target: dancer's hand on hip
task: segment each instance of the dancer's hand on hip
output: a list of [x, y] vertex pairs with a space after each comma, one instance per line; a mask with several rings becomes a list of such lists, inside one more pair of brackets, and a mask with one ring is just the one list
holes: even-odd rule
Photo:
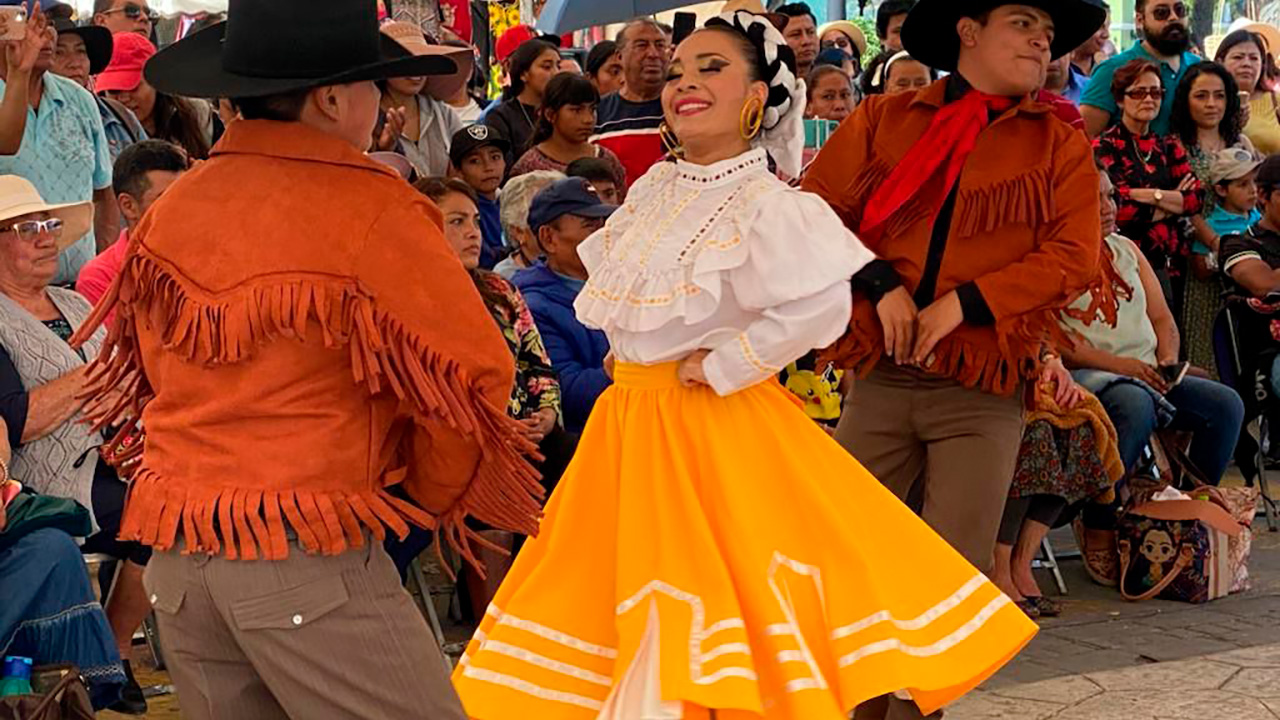
[[678, 371], [678, 377], [682, 385], [686, 387], [692, 387], [709, 384], [706, 378], [703, 368], [703, 361], [711, 352], [707, 350], [698, 350], [687, 357], [680, 365]]

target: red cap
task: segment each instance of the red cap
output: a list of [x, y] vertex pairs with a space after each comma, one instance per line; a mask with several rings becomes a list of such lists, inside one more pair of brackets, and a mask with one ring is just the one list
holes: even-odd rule
[[519, 47], [526, 42], [539, 37], [529, 25], [520, 24], [512, 27], [505, 32], [498, 40], [495, 47], [495, 52], [499, 63], [504, 63], [509, 56]]
[[149, 59], [157, 53], [156, 47], [146, 38], [134, 32], [123, 32], [113, 35], [114, 45], [112, 58], [108, 66], [96, 78], [94, 87], [96, 92], [115, 91], [132, 91], [139, 86], [143, 78], [143, 69]]

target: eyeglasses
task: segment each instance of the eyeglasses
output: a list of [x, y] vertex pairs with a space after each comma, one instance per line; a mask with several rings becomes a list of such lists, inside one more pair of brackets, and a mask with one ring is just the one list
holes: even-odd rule
[[1145, 98], [1149, 98], [1157, 100], [1161, 100], [1165, 95], [1165, 90], [1161, 88], [1140, 88], [1132, 90], [1126, 91], [1125, 96], [1131, 99], [1140, 100]]
[[137, 20], [145, 17], [145, 19], [153, 24], [159, 20], [159, 14], [149, 8], [145, 8], [137, 4], [127, 3], [124, 7], [106, 11], [100, 14], [107, 15], [118, 13], [123, 13], [125, 17], [131, 20]]
[[1180, 19], [1186, 19], [1188, 12], [1188, 7], [1184, 4], [1180, 2], [1169, 6], [1159, 6], [1152, 9], [1152, 16], [1158, 21], [1164, 22], [1168, 20], [1172, 15], [1176, 15]]
[[63, 219], [51, 218], [46, 220], [31, 220], [14, 223], [3, 228], [15, 232], [19, 239], [34, 242], [43, 231], [54, 237], [60, 236], [64, 227]]

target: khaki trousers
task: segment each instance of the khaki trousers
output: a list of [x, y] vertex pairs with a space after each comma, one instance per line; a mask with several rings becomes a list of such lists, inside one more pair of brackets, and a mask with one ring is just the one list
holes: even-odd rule
[[410, 596], [402, 588], [397, 571], [379, 542], [366, 542], [366, 546], [332, 557], [308, 555], [295, 543], [284, 561], [248, 561], [198, 555], [181, 556], [177, 551], [155, 552], [143, 581], [156, 613], [165, 655], [185, 720], [291, 720], [388, 719], [466, 720], [439, 646]]
[[[867, 378], [857, 380], [845, 407], [835, 438], [892, 492], [909, 505], [942, 537], [979, 570], [990, 570], [994, 547], [1020, 447], [1023, 420], [1021, 392], [1007, 398], [964, 387], [951, 380], [900, 367], [884, 361]], [[907, 720], [923, 717], [912, 702], [890, 697], [864, 704], [855, 714], [855, 720]], [[929, 568], [913, 568], [915, 572], [927, 573]]]

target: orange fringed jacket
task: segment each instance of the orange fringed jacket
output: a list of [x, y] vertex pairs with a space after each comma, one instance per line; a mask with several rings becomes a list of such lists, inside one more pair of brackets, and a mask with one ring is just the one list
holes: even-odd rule
[[[139, 415], [146, 432], [145, 449], [126, 504], [121, 536], [165, 550], [181, 531], [188, 552], [225, 553], [228, 557], [279, 559], [287, 556], [286, 522], [306, 551], [335, 554], [364, 543], [365, 529], [381, 540], [384, 525], [403, 536], [407, 520], [442, 533], [469, 557], [465, 515], [520, 532], [536, 532], [541, 489], [524, 453], [535, 452], [505, 413], [515, 369], [511, 354], [465, 270], [442, 238], [439, 210], [395, 175], [336, 138], [295, 123], [240, 121], [231, 126], [209, 159], [174, 185], [133, 232], [125, 267], [82, 335], [115, 307], [117, 315], [106, 346], [91, 370], [91, 389], [99, 399], [93, 415], [101, 424]], [[387, 491], [401, 482], [413, 505]], [[113, 389], [124, 387], [128, 396], [113, 405]]]
[[[939, 343], [926, 370], [993, 393], [1011, 395], [1036, 366], [1041, 347], [1069, 342], [1057, 325], [1056, 314], [1089, 288], [1098, 290], [1094, 312], [1114, 321], [1114, 298], [1106, 290], [1100, 264], [1101, 242], [1098, 178], [1090, 145], [1082, 133], [1053, 118], [1050, 107], [1027, 98], [984, 130], [961, 172], [951, 226], [937, 281], [935, 299], [967, 283], [974, 282], [994, 317], [994, 325], [983, 327], [964, 324]], [[802, 187], [823, 197], [856, 234], [867, 201], [926, 129], [944, 101], [948, 81], [944, 78], [918, 93], [870, 97], [838, 129], [809, 168]], [[926, 188], [869, 236], [860, 237], [865, 245], [894, 268], [906, 289], [914, 295], [925, 268], [940, 192]], [[883, 332], [871, 301], [856, 291], [850, 331], [826, 353], [839, 366], [869, 374], [883, 354]]]

